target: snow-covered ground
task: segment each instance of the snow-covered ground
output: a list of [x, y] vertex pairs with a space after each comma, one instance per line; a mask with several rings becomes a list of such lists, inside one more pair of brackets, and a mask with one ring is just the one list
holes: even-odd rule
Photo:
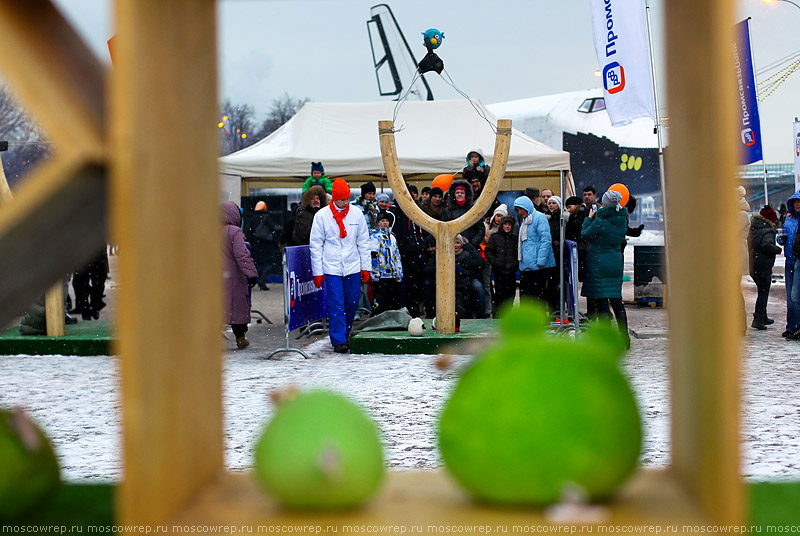
[[[254, 345], [245, 351], [226, 351], [224, 378], [224, 405], [225, 463], [229, 470], [238, 471], [250, 468], [253, 444], [273, 412], [268, 393], [292, 383], [302, 388], [320, 387], [338, 390], [362, 404], [382, 429], [389, 466], [431, 469], [441, 466], [435, 440], [436, 419], [459, 371], [471, 357], [455, 355], [453, 367], [444, 372], [435, 367], [433, 355], [343, 355], [331, 353], [327, 337], [303, 346], [313, 359], [286, 354], [280, 360], [263, 360], [266, 350], [282, 343], [282, 330], [262, 325], [253, 325], [249, 336]], [[33, 356], [0, 356], [0, 407], [21, 405], [44, 427], [54, 443], [67, 480], [117, 480], [121, 477], [120, 404], [117, 359], [113, 357]], [[750, 479], [800, 478], [800, 397], [796, 396], [800, 372], [800, 342], [781, 339], [785, 309], [785, 290], [780, 263], [770, 299], [769, 314], [777, 323], [765, 331], [750, 330], [743, 341], [742, 446], [741, 474]], [[644, 466], [661, 466], [669, 463], [669, 412], [668, 339], [634, 339], [623, 366], [636, 392], [645, 426], [645, 441], [641, 461]], [[632, 329], [667, 328], [666, 310], [628, 306], [629, 321]], [[272, 291], [254, 293], [254, 304], [273, 318], [280, 318], [281, 285], [271, 285]], [[756, 286], [745, 276], [743, 286], [748, 311], [752, 311]], [[661, 233], [646, 233], [634, 243], [655, 246]], [[626, 274], [632, 275], [633, 247], [626, 248]], [[624, 284], [625, 299], [632, 297], [632, 284]]]
[[[337, 355], [330, 352], [327, 340], [321, 339], [308, 348], [314, 357], [310, 360], [289, 356], [270, 362], [251, 356], [229, 356], [226, 363], [224, 387], [226, 464], [231, 471], [246, 470], [251, 466], [251, 452], [254, 442], [273, 411], [267, 397], [271, 391], [291, 383], [303, 387], [326, 387], [346, 393], [362, 404], [377, 421], [383, 433], [390, 467], [436, 468], [441, 465], [435, 443], [435, 419], [460, 367], [470, 358], [457, 355], [452, 368], [444, 373], [433, 365], [433, 357], [416, 355], [382, 356]], [[115, 357], [47, 357], [17, 356], [0, 358], [0, 377], [4, 378], [0, 402], [1, 406], [22, 405], [46, 429], [56, 446], [65, 477], [71, 480], [92, 479], [120, 479], [121, 470], [118, 381]], [[743, 445], [742, 474], [751, 478], [800, 477], [800, 404], [794, 388], [800, 371], [800, 343], [774, 342], [792, 351], [762, 353], [764, 340], [750, 340], [746, 346], [750, 353], [745, 366], [746, 383], [743, 410]], [[635, 340], [624, 366], [637, 394], [646, 429], [642, 465], [659, 466], [669, 463], [669, 388], [665, 339]]]

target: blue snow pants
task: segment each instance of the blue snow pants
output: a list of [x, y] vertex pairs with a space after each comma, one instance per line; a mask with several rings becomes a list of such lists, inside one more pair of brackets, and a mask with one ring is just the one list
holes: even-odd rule
[[347, 344], [349, 335], [351, 331], [361, 289], [360, 273], [354, 273], [343, 277], [325, 274], [327, 308], [329, 323], [329, 332], [331, 343], [334, 347], [341, 344]]

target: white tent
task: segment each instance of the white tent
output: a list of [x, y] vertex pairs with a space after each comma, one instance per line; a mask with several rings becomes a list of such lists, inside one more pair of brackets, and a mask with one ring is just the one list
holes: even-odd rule
[[[247, 148], [219, 159], [221, 173], [245, 178], [258, 177], [308, 177], [311, 161], [322, 161], [328, 176], [363, 175], [380, 175], [384, 173], [379, 143], [378, 120], [395, 120], [395, 136], [400, 167], [404, 174], [454, 173], [464, 166], [468, 151], [478, 148], [484, 151], [487, 163], [491, 164], [495, 135], [491, 125], [496, 125], [496, 117], [479, 102], [454, 100], [448, 101], [404, 102], [400, 105], [393, 101], [362, 103], [306, 103], [296, 115], [270, 136]], [[569, 170], [569, 154], [545, 145], [514, 129], [506, 172], [532, 172]]]

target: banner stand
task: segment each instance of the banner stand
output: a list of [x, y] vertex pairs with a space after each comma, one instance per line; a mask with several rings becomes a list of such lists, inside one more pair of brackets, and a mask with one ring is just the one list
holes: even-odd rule
[[296, 336], [296, 340], [298, 340], [305, 336], [309, 336], [315, 335], [320, 333], [324, 333], [328, 332], [327, 319], [322, 320], [313, 322], [303, 327], [299, 334]]
[[[560, 292], [562, 296], [562, 303], [566, 302], [567, 308], [566, 314], [562, 314], [561, 322], [552, 322], [550, 327], [554, 328], [556, 334], [562, 335], [571, 330], [575, 332], [575, 336], [578, 337], [581, 331], [581, 325], [579, 305], [578, 301], [579, 297], [578, 290], [578, 262], [577, 243], [569, 240], [563, 240], [562, 247], [567, 245], [567, 252], [569, 259], [569, 268], [568, 281], [563, 281], [563, 272], [560, 288]], [[572, 323], [565, 323], [564, 320], [571, 317]], [[569, 285], [566, 292], [564, 288], [565, 282]]]
[[276, 355], [282, 353], [296, 353], [301, 355], [306, 359], [310, 359], [307, 353], [300, 349], [290, 347], [289, 310], [290, 297], [289, 296], [290, 289], [289, 274], [287, 266], [287, 262], [286, 251], [284, 250], [282, 254], [284, 302], [284, 314], [285, 336], [285, 347], [274, 350], [265, 358], [267, 359], [271, 359]]
[[572, 293], [573, 316], [574, 328], [577, 336], [580, 332], [580, 314], [578, 299], [579, 294], [578, 281], [579, 265], [577, 243], [574, 246], [570, 247], [570, 256], [571, 278], [570, 278]]

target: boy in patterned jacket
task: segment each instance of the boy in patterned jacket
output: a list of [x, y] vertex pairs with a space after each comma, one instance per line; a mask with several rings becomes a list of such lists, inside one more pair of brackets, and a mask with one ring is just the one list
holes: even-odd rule
[[389, 212], [383, 211], [378, 214], [376, 222], [377, 228], [370, 231], [370, 247], [372, 251], [372, 273], [374, 297], [376, 304], [373, 310], [373, 316], [388, 310], [396, 310], [401, 308], [401, 284], [403, 277], [403, 271], [401, 257], [395, 236], [392, 232], [393, 214]]

